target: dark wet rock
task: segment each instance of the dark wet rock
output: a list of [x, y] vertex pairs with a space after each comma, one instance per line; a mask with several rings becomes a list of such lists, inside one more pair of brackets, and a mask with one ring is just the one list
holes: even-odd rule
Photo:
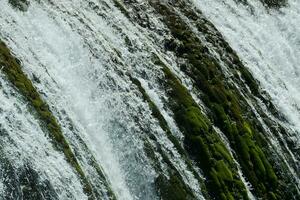
[[30, 2], [27, 0], [8, 0], [8, 1], [12, 7], [13, 6], [16, 10], [17, 9], [24, 12], [25, 11], [27, 11], [30, 5]]
[[7, 200], [15, 200], [19, 199], [30, 200], [42, 200], [40, 199], [55, 200], [59, 198], [53, 187], [47, 179], [42, 179], [39, 173], [34, 170], [29, 164], [23, 166], [17, 169], [6, 157], [2, 155], [0, 161], [0, 177], [3, 181], [4, 187], [4, 192], [3, 197]]

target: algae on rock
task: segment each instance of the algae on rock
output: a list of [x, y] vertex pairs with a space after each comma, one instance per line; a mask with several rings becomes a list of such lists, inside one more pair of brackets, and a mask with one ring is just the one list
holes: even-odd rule
[[45, 101], [41, 97], [35, 88], [32, 83], [27, 77], [22, 70], [20, 61], [15, 58], [11, 53], [7, 46], [0, 40], [0, 66], [2, 67], [2, 71], [6, 76], [7, 78], [26, 99], [29, 104], [33, 108], [36, 113], [36, 117], [40, 120], [41, 125], [47, 130], [55, 148], [60, 151], [63, 152], [67, 160], [73, 168], [80, 178], [84, 187], [84, 191], [89, 197], [89, 199], [94, 199], [93, 192], [91, 185], [87, 179], [76, 157], [65, 138], [62, 132], [60, 127]]

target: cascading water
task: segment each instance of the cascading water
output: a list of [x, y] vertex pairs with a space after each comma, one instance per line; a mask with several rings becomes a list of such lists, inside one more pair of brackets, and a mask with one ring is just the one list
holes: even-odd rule
[[[61, 198], [59, 199], [73, 198], [86, 199], [86, 195], [82, 192], [81, 184], [76, 175], [71, 168], [66, 162], [62, 154], [55, 151], [44, 134], [41, 128], [33, 116], [31, 116], [27, 107], [22, 98], [14, 92], [11, 85], [6, 84], [2, 76], [1, 78], [1, 164], [1, 174], [2, 189], [1, 198], [4, 199], [34, 198], [35, 195], [40, 198], [43, 190], [47, 189], [48, 193], [44, 193], [45, 198]], [[40, 185], [36, 194], [34, 194], [30, 187], [33, 181], [37, 181]], [[29, 173], [36, 171], [39, 173]]]
[[[298, 121], [300, 116], [299, 109], [300, 102], [298, 93], [299, 89], [298, 87], [300, 78], [299, 75], [300, 41], [299, 29], [300, 15], [300, 2], [291, 0], [286, 7], [279, 8], [279, 10], [265, 7], [261, 1], [250, 1], [245, 4], [238, 3], [235, 1], [210, 1], [212, 0], [198, 1], [194, 0], [194, 4], [199, 7], [221, 32], [243, 61], [245, 65], [259, 81], [263, 90], [270, 95], [272, 100], [287, 120], [278, 120], [280, 124], [289, 129], [289, 135], [285, 135], [281, 136], [283, 140], [294, 143], [293, 149], [299, 149], [299, 135], [300, 129]], [[292, 156], [298, 167], [294, 174], [298, 179], [298, 185], [300, 184], [299, 179], [299, 154], [291, 150], [289, 152]]]
[[299, 146], [299, 106], [300, 104], [298, 95], [299, 87], [299, 64], [300, 50], [299, 45], [300, 37], [299, 33], [300, 9], [300, 2], [291, 0], [286, 7], [280, 8], [279, 10], [266, 8], [260, 1], [249, 1], [246, 5], [238, 3], [232, 0], [228, 1], [210, 1], [212, 0], [199, 1], [195, 0], [194, 2], [214, 24], [222, 33], [253, 74], [260, 82], [264, 91], [270, 95], [275, 104], [285, 116], [288, 122], [288, 126], [294, 133], [290, 139], [294, 140]]
[[[295, 94], [297, 90], [297, 69], [299, 49], [299, 37], [296, 33], [298, 27], [291, 28], [300, 21], [297, 1], [291, 1], [278, 11], [266, 10], [258, 0], [245, 5], [231, 1], [145, 1], [92, 0], [86, 1], [75, 0], [57, 1], [0, 0], [0, 40], [4, 42], [0, 44], [0, 134], [0, 199], [212, 199], [299, 198], [299, 151], [295, 150], [298, 144], [299, 112], [289, 113], [300, 105]], [[247, 67], [265, 91], [254, 92], [257, 83], [247, 72]], [[283, 121], [273, 112], [278, 108], [277, 113], [282, 113], [287, 120]], [[63, 139], [51, 135], [51, 130], [62, 134]], [[265, 25], [272, 30], [261, 29], [260, 33], [254, 32]], [[49, 113], [45, 114], [43, 105], [49, 105]], [[35, 90], [41, 97], [40, 104], [36, 99]], [[291, 97], [283, 100], [284, 93]], [[276, 108], [269, 109], [273, 102]], [[280, 45], [274, 45], [275, 38]], [[27, 85], [32, 82], [34, 89]]]

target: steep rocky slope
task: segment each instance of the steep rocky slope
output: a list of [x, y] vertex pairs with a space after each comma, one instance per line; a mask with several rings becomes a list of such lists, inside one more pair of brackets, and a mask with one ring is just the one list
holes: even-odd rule
[[[257, 12], [280, 17], [280, 11], [287, 12], [292, 9], [287, 1], [229, 1], [225, 3], [210, 0], [206, 2], [175, 0], [169, 1], [123, 0], [56, 1], [0, 0], [0, 26], [0, 80], [1, 144], [0, 197], [4, 199], [184, 199], [300, 199], [298, 130], [278, 101], [274, 101], [274, 92], [267, 90], [266, 85], [252, 69], [256, 61], [247, 58], [243, 52], [244, 42], [233, 40], [222, 25], [227, 22], [222, 16], [231, 11], [229, 23], [237, 33], [243, 33], [244, 24], [233, 26], [239, 9], [253, 14], [244, 15], [245, 21]], [[262, 59], [266, 55], [261, 46], [252, 48], [260, 50]], [[296, 48], [293, 55], [299, 53]]]

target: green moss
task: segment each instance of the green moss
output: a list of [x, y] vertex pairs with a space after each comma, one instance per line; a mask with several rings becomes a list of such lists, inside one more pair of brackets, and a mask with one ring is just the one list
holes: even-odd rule
[[218, 173], [218, 176], [222, 179], [228, 181], [233, 181], [233, 177], [232, 173], [229, 169], [228, 167], [223, 160], [219, 160], [218, 162], [217, 160], [216, 169]]
[[270, 200], [277, 200], [277, 199], [276, 195], [272, 192], [269, 192], [268, 196]]
[[182, 183], [178, 178], [177, 176], [173, 175], [172, 174], [169, 178], [164, 176], [165, 175], [159, 175], [156, 181], [161, 198], [167, 200], [190, 200], [196, 198], [192, 196], [191, 195], [188, 191], [187, 191], [183, 188], [185, 188], [182, 184]]
[[256, 165], [256, 174], [261, 178], [265, 177], [266, 173], [266, 171], [263, 163], [260, 157], [259, 158], [259, 154], [253, 149], [250, 150], [250, 155], [252, 163], [253, 163], [255, 167]]
[[[217, 189], [222, 188], [221, 181], [220, 183], [218, 174], [215, 169], [213, 169], [210, 171], [210, 175], [212, 179], [212, 181], [214, 185], [215, 189]], [[222, 199], [223, 197], [224, 199], [224, 194], [222, 191], [220, 195]]]
[[214, 145], [215, 149], [216, 147], [216, 152], [219, 152], [222, 156], [222, 157], [226, 159], [227, 161], [232, 163], [233, 161], [231, 156], [228, 151], [227, 151], [225, 146], [223, 146], [225, 145], [221, 143], [217, 143], [215, 144]]
[[2, 72], [5, 74], [8, 79], [18, 90], [27, 100], [30, 104], [35, 110], [40, 121], [43, 126], [47, 129], [55, 147], [63, 152], [66, 158], [66, 159], [78, 174], [79, 175], [84, 186], [84, 192], [88, 195], [90, 199], [93, 199], [93, 194], [91, 186], [86, 177], [69, 145], [64, 137], [60, 127], [57, 122], [55, 118], [51, 112], [48, 105], [43, 101], [39, 94], [30, 81], [23, 72], [20, 65], [20, 62], [13, 57], [9, 50], [4, 43], [0, 41], [0, 66], [3, 66]]
[[[165, 76], [165, 82], [166, 90], [171, 98], [169, 103], [174, 114], [175, 119], [179, 127], [183, 132], [185, 136], [185, 145], [190, 155], [199, 165], [208, 178], [207, 183], [207, 187], [212, 195], [221, 199], [221, 193], [224, 193], [227, 199], [234, 197], [238, 199], [244, 198], [241, 191], [244, 191], [244, 186], [238, 178], [237, 172], [232, 158], [228, 151], [223, 144], [218, 135], [213, 129], [209, 121], [202, 113], [200, 109], [187, 90], [167, 67], [156, 57], [156, 62], [153, 63], [161, 66]], [[232, 186], [228, 188], [228, 182]]]
[[[265, 155], [266, 146], [262, 145], [266, 143], [260, 133], [246, 117], [249, 113], [249, 107], [237, 89], [227, 82], [222, 70], [217, 61], [209, 53], [198, 38], [184, 21], [176, 13], [173, 8], [162, 3], [151, 4], [163, 17], [164, 22], [177, 42], [172, 44], [172, 48], [167, 49], [173, 52], [180, 58], [185, 60], [183, 71], [193, 79], [196, 88], [201, 91], [201, 97], [206, 107], [212, 112], [208, 112], [209, 116], [228, 138], [231, 146], [234, 150], [246, 176], [253, 186], [255, 191], [258, 196], [264, 196], [269, 190], [277, 194], [284, 193], [276, 188], [277, 182], [277, 177], [272, 166]], [[170, 71], [166, 67], [162, 67], [168, 81], [168, 87], [172, 88], [170, 95], [173, 102], [172, 106], [174, 111], [176, 120], [180, 127], [186, 134], [187, 148], [191, 149], [191, 153], [201, 152], [205, 158], [208, 151], [211, 157], [217, 160], [222, 157], [228, 162], [228, 166], [231, 171], [235, 171], [230, 167], [230, 160], [226, 154], [219, 148], [210, 144], [219, 143], [217, 138], [211, 129], [207, 119], [200, 114], [201, 110], [193, 109], [198, 107], [189, 96], [187, 91], [181, 86], [180, 82], [175, 80]], [[222, 44], [227, 50], [226, 54], [234, 58], [233, 64], [238, 75], [235, 79], [241, 78], [249, 87], [254, 95], [259, 95], [259, 88], [257, 83], [253, 78], [251, 74], [242, 64], [238, 58], [228, 45], [220, 39], [211, 38], [212, 42]], [[182, 12], [191, 15], [192, 10], [188, 11], [184, 10], [186, 2], [179, 0], [180, 6], [172, 5]], [[198, 29], [205, 34], [209, 35], [209, 29], [206, 22], [204, 26], [197, 25]], [[211, 168], [215, 166], [206, 160], [208, 166], [204, 166]], [[201, 135], [202, 141], [197, 137], [193, 137], [193, 135]], [[160, 61], [156, 61], [156, 65], [163, 65]], [[204, 160], [199, 157], [200, 163], [204, 163]], [[193, 155], [198, 159], [197, 155]], [[222, 192], [226, 195], [226, 191]]]
[[[242, 139], [244, 138], [240, 136], [237, 136], [237, 143], [236, 145], [237, 147], [240, 151], [239, 155], [240, 155], [242, 159], [246, 162], [249, 162], [250, 160], [249, 147], [246, 141], [247, 140]], [[248, 163], [246, 164], [250, 164], [252, 163]]]
[[207, 133], [209, 128], [207, 124], [207, 121], [203, 116], [199, 108], [198, 108], [194, 106], [190, 106], [185, 109], [181, 111], [182, 115], [180, 115], [180, 124], [185, 127], [186, 131], [192, 134], [196, 135], [203, 134]]
[[[202, 184], [202, 179], [195, 170], [191, 162], [187, 157], [187, 153], [182, 147], [177, 138], [173, 136], [167, 123], [157, 107], [152, 101], [142, 86], [138, 79], [134, 78], [130, 76], [131, 81], [137, 86], [142, 95], [144, 99], [148, 103], [153, 115], [158, 121], [161, 127], [165, 132], [168, 138], [173, 144], [176, 149], [180, 154], [187, 164], [188, 168], [198, 180]], [[168, 164], [169, 173], [176, 177], [176, 181], [172, 182], [173, 179], [164, 179], [164, 181], [159, 180], [165, 176], [160, 175], [155, 183], [158, 190], [161, 194], [161, 199], [170, 199], [166, 196], [167, 192], [161, 192], [162, 188], [167, 188], [176, 183], [176, 186], [171, 187], [177, 187], [177, 189], [182, 191], [178, 193], [188, 193], [190, 197], [189, 199], [194, 196], [190, 190], [185, 186], [184, 182], [170, 160], [168, 158], [162, 150], [158, 144], [156, 151], [160, 153], [163, 158], [164, 162]], [[146, 154], [147, 152], [148, 158], [152, 159], [155, 164], [154, 165], [157, 172], [161, 171], [162, 174], [164, 171], [158, 168], [156, 159], [154, 151], [148, 141], [144, 141]]]
[[244, 120], [243, 126], [244, 130], [247, 135], [249, 135], [249, 137], [251, 137], [252, 139], [253, 135], [250, 124], [245, 121]]

